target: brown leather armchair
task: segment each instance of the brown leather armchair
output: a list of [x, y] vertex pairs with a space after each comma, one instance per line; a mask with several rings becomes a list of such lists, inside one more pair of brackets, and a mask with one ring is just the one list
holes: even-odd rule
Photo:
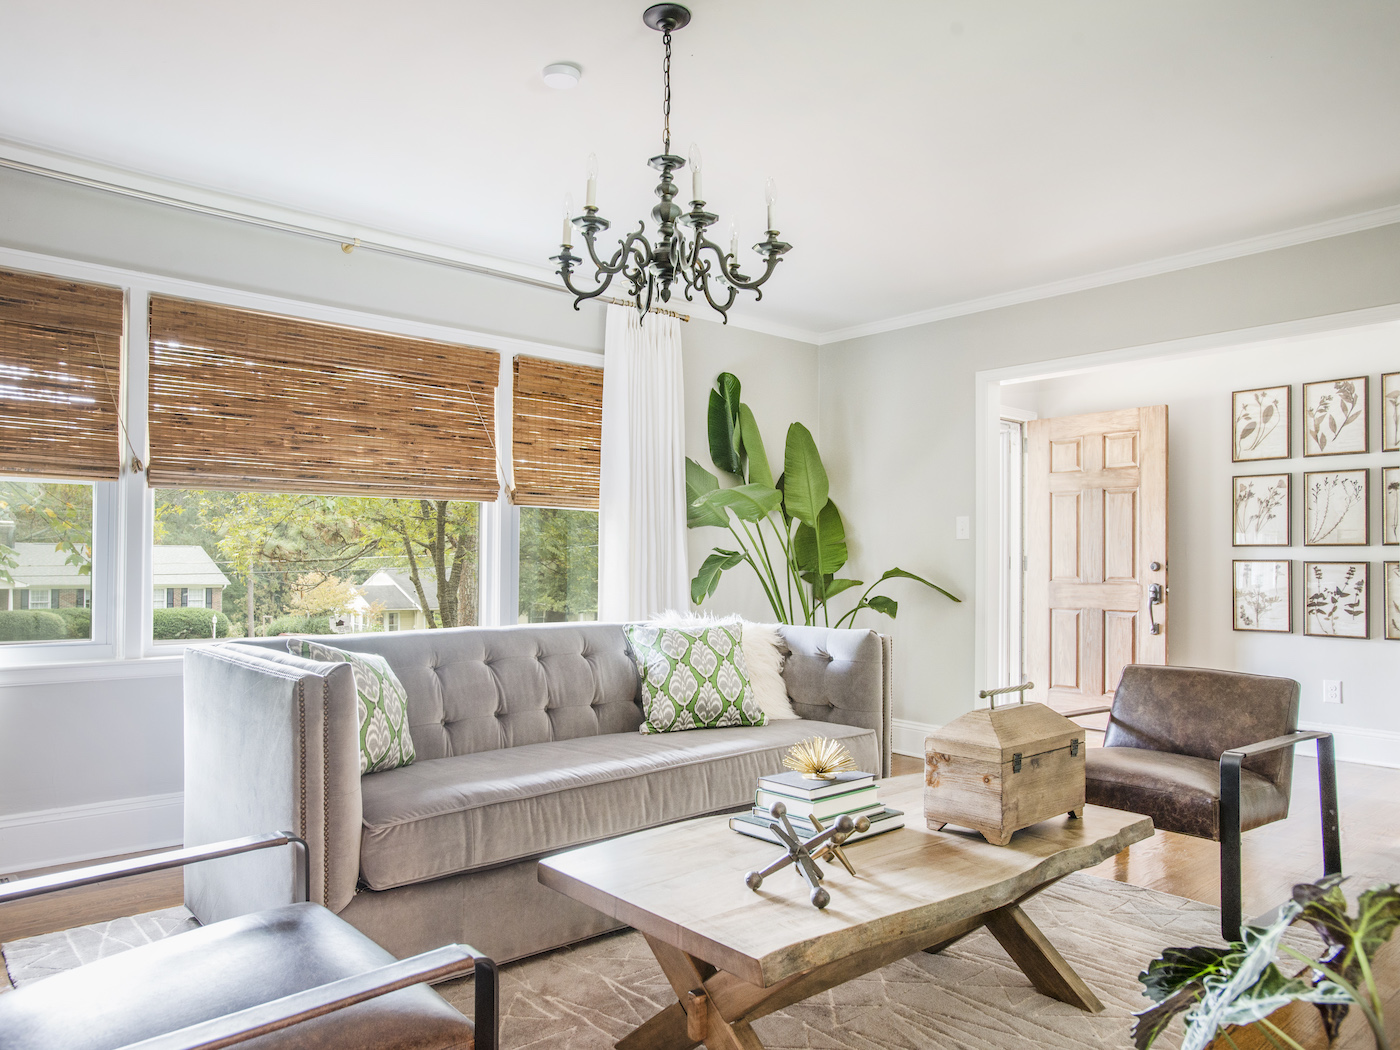
[[1289, 679], [1207, 669], [1136, 664], [1125, 667], [1111, 707], [1069, 712], [1070, 718], [1109, 711], [1103, 747], [1088, 750], [1086, 764], [1086, 802], [1149, 815], [1159, 829], [1220, 841], [1222, 936], [1237, 941], [1241, 922], [1241, 833], [1287, 817], [1290, 803], [1294, 744], [1316, 739], [1325, 874], [1341, 873], [1333, 739], [1329, 733], [1298, 730], [1299, 684]]
[[[498, 987], [495, 963], [465, 945], [449, 945], [400, 961], [328, 910], [305, 900], [211, 924], [66, 971], [0, 995], [0, 1044], [7, 1050], [136, 1050], [211, 1050], [258, 1038], [258, 1047], [310, 1050], [497, 1050]], [[306, 843], [296, 835], [282, 831], [24, 880], [0, 888], [0, 904], [41, 894], [290, 843], [301, 851], [300, 892], [309, 884]], [[475, 1025], [424, 984], [474, 972]]]

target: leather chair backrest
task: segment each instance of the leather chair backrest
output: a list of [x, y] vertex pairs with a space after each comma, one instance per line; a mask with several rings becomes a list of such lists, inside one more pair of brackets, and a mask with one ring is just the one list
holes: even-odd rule
[[[1114, 699], [1104, 741], [1104, 747], [1133, 747], [1176, 753], [1217, 761], [1225, 750], [1287, 734], [1297, 728], [1300, 688], [1296, 680], [1200, 668], [1132, 664], [1124, 669]], [[1254, 770], [1288, 793], [1292, 775], [1292, 748], [1245, 760], [1245, 768]]]

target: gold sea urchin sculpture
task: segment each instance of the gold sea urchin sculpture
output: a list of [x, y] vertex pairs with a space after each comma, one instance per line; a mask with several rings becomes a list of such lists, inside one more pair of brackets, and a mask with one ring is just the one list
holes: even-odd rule
[[805, 780], [832, 780], [837, 773], [855, 770], [856, 765], [847, 747], [838, 741], [820, 737], [814, 737], [791, 746], [785, 757], [784, 766], [788, 769], [802, 774]]

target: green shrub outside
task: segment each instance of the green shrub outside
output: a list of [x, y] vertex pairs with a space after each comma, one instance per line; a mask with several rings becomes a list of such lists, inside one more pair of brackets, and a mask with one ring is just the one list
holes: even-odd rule
[[63, 617], [52, 611], [38, 610], [0, 610], [0, 641], [43, 641], [69, 638], [68, 626]]
[[263, 632], [265, 636], [276, 636], [284, 634], [314, 634], [323, 635], [331, 633], [329, 613], [314, 616], [296, 615], [288, 615], [272, 620]]
[[229, 637], [231, 624], [223, 613], [197, 608], [153, 609], [153, 639], [158, 640], [190, 640], [207, 639], [211, 637], [211, 616], [217, 621], [217, 637]]
[[67, 627], [67, 637], [71, 639], [79, 639], [86, 640], [91, 638], [91, 610], [87, 608], [74, 608], [63, 608], [53, 611], [63, 619]]

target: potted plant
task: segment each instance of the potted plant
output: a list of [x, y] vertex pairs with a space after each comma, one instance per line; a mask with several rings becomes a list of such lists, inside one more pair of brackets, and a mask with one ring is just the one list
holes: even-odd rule
[[[1241, 941], [1222, 947], [1169, 948], [1138, 977], [1154, 1006], [1136, 1015], [1133, 1039], [1138, 1050], [1147, 1050], [1175, 1016], [1185, 1014], [1182, 1050], [1202, 1050], [1219, 1034], [1227, 1046], [1234, 1046], [1229, 1027], [1257, 1024], [1271, 1045], [1303, 1050], [1300, 1044], [1269, 1019], [1271, 1013], [1293, 1001], [1311, 1002], [1318, 1008], [1330, 1043], [1337, 1035], [1348, 1011], [1353, 1005], [1365, 1015], [1379, 1050], [1389, 1050], [1382, 1009], [1382, 999], [1370, 963], [1400, 923], [1400, 884], [1382, 885], [1359, 894], [1356, 915], [1349, 914], [1339, 874], [1297, 886], [1275, 922], [1266, 928], [1245, 926]], [[1320, 959], [1314, 959], [1281, 941], [1286, 930], [1300, 920], [1312, 926], [1326, 946]], [[1307, 965], [1297, 976], [1288, 977], [1273, 961], [1279, 951]]]
[[[811, 432], [799, 422], [788, 427], [781, 472], [775, 477], [752, 411], [741, 399], [741, 382], [731, 373], [721, 373], [709, 397], [708, 436], [713, 466], [737, 484], [722, 488], [719, 478], [691, 459], [686, 460], [688, 528], [713, 527], [728, 529], [734, 545], [714, 548], [691, 583], [691, 598], [698, 605], [713, 594], [724, 572], [744, 563], [756, 573], [778, 623], [812, 625], [820, 621], [831, 627], [829, 600], [848, 590], [865, 586], [864, 581], [839, 577], [848, 557], [844, 523], [835, 502], [830, 498], [828, 477]], [[874, 591], [889, 579], [910, 579], [960, 603], [960, 599], [942, 587], [897, 566], [885, 571], [833, 625], [846, 626], [865, 608], [895, 618], [899, 606], [895, 599]]]

